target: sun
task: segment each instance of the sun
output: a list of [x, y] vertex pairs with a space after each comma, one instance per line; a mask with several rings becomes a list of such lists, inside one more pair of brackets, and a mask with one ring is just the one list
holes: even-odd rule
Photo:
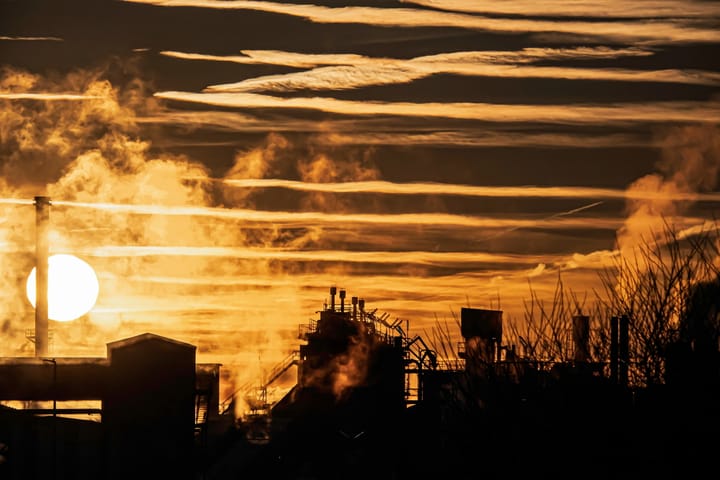
[[[92, 267], [85, 261], [75, 256], [67, 254], [55, 254], [48, 257], [48, 319], [64, 322], [74, 320], [89, 312], [96, 303], [99, 292], [99, 284], [97, 276]], [[36, 268], [33, 268], [27, 279], [26, 288], [27, 297], [34, 308], [36, 304]]]

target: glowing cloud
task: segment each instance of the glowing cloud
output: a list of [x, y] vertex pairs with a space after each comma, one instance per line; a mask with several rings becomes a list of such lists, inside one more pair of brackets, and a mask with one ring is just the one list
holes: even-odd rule
[[103, 98], [99, 96], [65, 93], [44, 93], [34, 92], [12, 93], [4, 93], [0, 92], [0, 99], [13, 100], [34, 100], [43, 101], [66, 100], [93, 100]]
[[380, 85], [406, 83], [433, 75], [445, 74], [518, 78], [557, 78], [577, 80], [601, 80], [610, 81], [678, 83], [706, 85], [720, 85], [720, 73], [689, 70], [637, 70], [602, 68], [580, 68], [524, 65], [543, 60], [606, 58], [633, 55], [650, 55], [651, 52], [635, 49], [580, 48], [575, 49], [525, 49], [517, 52], [481, 51], [456, 52], [408, 59], [370, 58], [353, 55], [311, 55], [272, 51], [243, 51], [247, 56], [234, 56], [224, 57], [174, 52], [163, 52], [169, 56], [193, 60], [230, 61], [240, 63], [260, 63], [267, 56], [265, 63], [280, 64], [297, 67], [314, 67], [307, 71], [257, 77], [238, 82], [208, 86], [205, 90], [210, 92], [277, 91], [312, 89], [338, 90]]
[[573, 17], [652, 18], [703, 17], [720, 15], [720, 7], [715, 3], [680, 0], [655, 0], [629, 3], [621, 0], [560, 1], [548, 1], [541, 4], [532, 1], [522, 0], [516, 0], [511, 2], [494, 0], [399, 0], [403, 3], [453, 11], [486, 14], [508, 14], [528, 16], [548, 16], [552, 17], [563, 16]]
[[496, 122], [538, 122], [576, 124], [605, 124], [619, 122], [720, 122], [720, 104], [713, 102], [662, 102], [641, 104], [571, 105], [505, 105], [481, 103], [430, 103], [349, 101], [325, 97], [307, 97], [285, 98], [246, 93], [203, 93], [167, 91], [155, 93], [158, 98], [226, 107], [245, 108], [299, 108], [351, 115], [389, 115], [427, 117], [438, 117]]
[[505, 19], [484, 17], [460, 13], [404, 8], [342, 7], [337, 8], [303, 4], [287, 4], [261, 1], [176, 0], [124, 0], [136, 3], [152, 4], [165, 7], [199, 7], [206, 8], [254, 10], [302, 17], [318, 23], [354, 23], [401, 27], [450, 27], [501, 32], [554, 32], [571, 34], [588, 35], [618, 39], [636, 39], [652, 42], [713, 42], [720, 39], [720, 33], [715, 29], [685, 25], [678, 18], [671, 21], [625, 22], [621, 21], [611, 22], [554, 21], [519, 18]]
[[0, 41], [63, 41], [63, 39], [58, 37], [36, 36], [0, 36]]
[[511, 198], [529, 197], [534, 198], [565, 198], [663, 200], [720, 202], [720, 193], [678, 192], [662, 192], [654, 190], [633, 190], [580, 187], [542, 187], [530, 185], [516, 186], [485, 186], [439, 183], [423, 183], [419, 182], [397, 183], [383, 181], [311, 183], [284, 179], [253, 178], [249, 179], [214, 179], [239, 188], [260, 188], [279, 187], [297, 190], [339, 193], [375, 193], [408, 195], [419, 194], [452, 195]]

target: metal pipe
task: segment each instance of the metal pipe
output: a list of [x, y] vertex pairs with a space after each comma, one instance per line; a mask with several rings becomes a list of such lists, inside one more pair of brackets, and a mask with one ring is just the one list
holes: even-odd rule
[[351, 296], [351, 302], [353, 306], [352, 315], [353, 320], [357, 320], [357, 310], [358, 298], [357, 296], [353, 296], [352, 298]]
[[335, 286], [331, 286], [330, 289], [331, 302], [330, 307], [330, 311], [334, 311], [335, 309], [335, 295], [337, 290]]
[[49, 242], [48, 238], [49, 224], [49, 216], [50, 198], [45, 196], [35, 196], [36, 218], [36, 290], [35, 313], [35, 357], [46, 357], [48, 350], [48, 274]]
[[341, 289], [339, 293], [340, 299], [340, 311], [343, 312], [344, 312], [344, 300], [346, 296], [346, 291], [343, 289]]
[[574, 361], [578, 363], [588, 362], [589, 358], [589, 323], [590, 317], [585, 315], [576, 315], [572, 317], [573, 325], [572, 335], [574, 348]]

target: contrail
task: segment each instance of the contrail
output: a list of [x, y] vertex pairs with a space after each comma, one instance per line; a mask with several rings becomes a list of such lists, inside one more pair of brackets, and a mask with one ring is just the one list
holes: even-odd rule
[[568, 211], [555, 214], [547, 218], [552, 218], [556, 217], [565, 216], [581, 212], [582, 211], [592, 208], [599, 205], [603, 203], [605, 203], [601, 201], [600, 201], [574, 209]]
[[[571, 215], [594, 207], [599, 205], [605, 202], [601, 201], [599, 201], [567, 211], [554, 214], [537, 221], [544, 222], [556, 218]], [[482, 238], [475, 240], [478, 241], [483, 241], [498, 237], [517, 230], [524, 227], [520, 226], [516, 226], [491, 235], [486, 236]]]

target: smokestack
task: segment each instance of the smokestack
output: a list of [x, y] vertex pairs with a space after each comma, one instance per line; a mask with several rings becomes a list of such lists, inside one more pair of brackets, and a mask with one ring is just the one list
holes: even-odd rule
[[589, 359], [589, 316], [581, 315], [573, 316], [573, 328], [572, 333], [574, 348], [574, 361], [580, 363], [587, 362]]
[[331, 286], [330, 289], [331, 302], [330, 311], [334, 311], [335, 309], [335, 295], [337, 290], [335, 286]]
[[365, 300], [363, 299], [359, 299], [358, 302], [358, 306], [360, 313], [361, 319], [364, 320], [365, 320], [364, 309], [365, 304]]
[[346, 296], [346, 291], [343, 289], [341, 289], [339, 293], [340, 299], [340, 311], [343, 312], [344, 312], [344, 300]]
[[353, 296], [351, 299], [352, 305], [353, 305], [352, 316], [353, 320], [357, 320], [357, 310], [358, 298], [357, 296]]
[[48, 352], [48, 274], [49, 242], [48, 238], [49, 224], [49, 216], [50, 198], [43, 196], [35, 196], [36, 216], [36, 291], [35, 314], [35, 357], [45, 357]]

